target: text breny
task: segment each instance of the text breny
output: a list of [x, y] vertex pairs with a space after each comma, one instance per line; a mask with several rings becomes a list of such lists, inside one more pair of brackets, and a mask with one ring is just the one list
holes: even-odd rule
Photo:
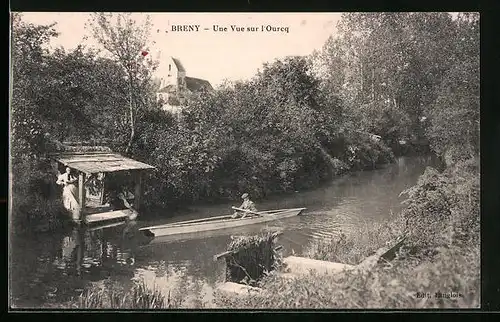
[[171, 31], [174, 32], [198, 32], [199, 30], [200, 25], [172, 25], [171, 27]]

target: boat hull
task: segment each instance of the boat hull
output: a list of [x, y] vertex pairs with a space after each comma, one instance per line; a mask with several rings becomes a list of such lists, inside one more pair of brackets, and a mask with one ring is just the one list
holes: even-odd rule
[[213, 220], [209, 218], [205, 221], [180, 223], [176, 223], [167, 225], [152, 227], [147, 227], [139, 229], [143, 234], [149, 237], [157, 237], [187, 234], [232, 228], [269, 222], [296, 216], [300, 214], [305, 208], [297, 208], [295, 209], [291, 209], [281, 210], [277, 212], [263, 212], [261, 216], [254, 216], [250, 217], [233, 219], [229, 215], [224, 218]]
[[137, 216], [137, 212], [135, 212], [129, 209], [125, 209], [121, 210], [116, 210], [104, 212], [92, 213], [84, 215], [84, 223], [88, 225], [100, 224], [109, 223], [115, 221], [120, 221], [135, 220]]
[[255, 235], [267, 231], [283, 230], [279, 225], [273, 225], [272, 222], [267, 224], [260, 224], [250, 225], [214, 230], [170, 235], [163, 236], [149, 237], [141, 233], [141, 237], [146, 238], [141, 240], [141, 247], [145, 247], [153, 245], [173, 243], [197, 240], [204, 240], [216, 237], [220, 237], [222, 236], [226, 237], [230, 235]]

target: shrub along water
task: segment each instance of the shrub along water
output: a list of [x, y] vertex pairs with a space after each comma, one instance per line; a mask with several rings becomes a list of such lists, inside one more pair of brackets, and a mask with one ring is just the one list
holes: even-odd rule
[[409, 242], [412, 247], [418, 248], [422, 252], [442, 246], [459, 245], [475, 245], [479, 243], [480, 230], [479, 183], [479, 169], [478, 158], [460, 162], [440, 173], [432, 168], [427, 168], [425, 172], [420, 178], [417, 185], [403, 192], [409, 196], [406, 201], [407, 207], [403, 213], [411, 232]]
[[52, 172], [48, 160], [30, 159], [26, 159], [12, 164], [12, 194], [14, 198], [11, 210], [12, 216], [12, 226], [17, 234], [31, 230], [38, 230], [47, 231], [60, 228], [62, 223], [61, 218], [69, 215], [62, 204], [61, 198], [57, 198], [61, 193], [55, 183], [56, 179]]
[[137, 130], [138, 136], [133, 153], [156, 167], [158, 171], [145, 181], [148, 186], [146, 200], [149, 204], [162, 205], [185, 202], [232, 199], [247, 191], [256, 197], [263, 197], [269, 194], [294, 191], [313, 187], [346, 171], [372, 169], [382, 164], [394, 161], [394, 156], [384, 143], [375, 141], [367, 133], [360, 133], [344, 128], [339, 99], [326, 101], [319, 89], [318, 82], [310, 73], [310, 65], [305, 57], [290, 57], [264, 66], [262, 71], [249, 81], [225, 85], [214, 92], [204, 92], [191, 96], [179, 119], [175, 122], [171, 116], [157, 111], [145, 111]]
[[253, 236], [239, 236], [233, 237], [228, 247], [228, 251], [233, 253], [225, 257], [226, 263], [226, 281], [240, 283], [244, 281], [246, 284], [253, 285], [270, 272], [279, 268], [281, 264], [281, 258], [275, 249], [276, 243], [276, 239], [278, 235], [276, 232], [266, 232]]

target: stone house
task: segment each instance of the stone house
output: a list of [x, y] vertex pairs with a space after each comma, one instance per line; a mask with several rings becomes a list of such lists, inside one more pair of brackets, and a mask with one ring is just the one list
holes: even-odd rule
[[189, 94], [203, 90], [213, 90], [212, 85], [206, 80], [198, 78], [190, 77], [186, 75], [186, 70], [179, 59], [170, 56], [167, 60], [160, 60], [160, 65], [158, 69], [159, 83], [159, 87], [156, 96], [157, 100], [161, 103], [163, 109], [175, 112], [180, 110]]

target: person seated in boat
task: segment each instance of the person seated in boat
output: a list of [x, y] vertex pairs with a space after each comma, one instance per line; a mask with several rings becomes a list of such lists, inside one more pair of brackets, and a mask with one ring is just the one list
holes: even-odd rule
[[[250, 200], [249, 195], [248, 193], [244, 193], [241, 197], [243, 200], [243, 202], [239, 208], [242, 209], [251, 211], [256, 212], [257, 210], [255, 204]], [[249, 213], [245, 212], [237, 211], [236, 210], [232, 216], [232, 218], [237, 218], [241, 213], [241, 217], [242, 219], [246, 217]]]
[[131, 200], [133, 200], [134, 196], [127, 188], [122, 186], [123, 187], [113, 187], [109, 189], [108, 196], [108, 200], [111, 207], [116, 210], [130, 209], [133, 213], [129, 219], [134, 220], [137, 216], [137, 211], [133, 208], [133, 204]]

